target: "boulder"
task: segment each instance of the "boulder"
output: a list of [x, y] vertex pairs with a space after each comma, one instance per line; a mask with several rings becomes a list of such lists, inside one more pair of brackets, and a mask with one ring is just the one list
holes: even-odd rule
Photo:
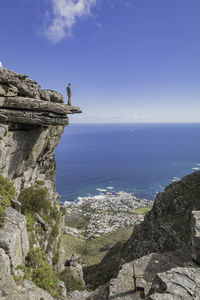
[[0, 298], [6, 300], [39, 300], [42, 298], [46, 300], [53, 300], [53, 297], [46, 291], [36, 286], [33, 282], [25, 280], [21, 282], [20, 281], [18, 285], [17, 286], [12, 276], [8, 274], [2, 273], [0, 273]]
[[[47, 100], [48, 99], [50, 100], [48, 101], [55, 102], [64, 103], [64, 99], [62, 95], [56, 91], [51, 90], [47, 89], [48, 90], [42, 90], [40, 93], [41, 99]], [[44, 95], [45, 93], [45, 97], [43, 97]]]
[[[150, 290], [148, 300], [157, 299], [175, 299], [187, 300], [200, 299], [200, 268], [181, 267], [177, 267], [163, 273], [158, 273], [155, 277]], [[160, 293], [160, 298], [158, 296]]]
[[175, 267], [188, 265], [195, 266], [192, 261], [190, 250], [186, 249], [181, 251], [176, 251], [161, 253], [152, 253], [142, 257], [133, 261], [133, 265], [134, 279], [136, 291], [143, 291], [146, 296], [150, 289], [155, 276], [159, 273], [167, 271]]
[[65, 284], [63, 281], [61, 281], [57, 284], [60, 295], [65, 296], [63, 297], [67, 296], [67, 292]]
[[125, 300], [129, 300], [133, 299], [133, 295], [135, 291], [135, 285], [133, 277], [133, 264], [132, 262], [130, 263], [124, 264], [117, 277], [118, 278], [112, 279], [110, 280], [109, 289], [109, 294], [108, 298], [109, 300], [114, 299], [119, 300], [123, 299]]

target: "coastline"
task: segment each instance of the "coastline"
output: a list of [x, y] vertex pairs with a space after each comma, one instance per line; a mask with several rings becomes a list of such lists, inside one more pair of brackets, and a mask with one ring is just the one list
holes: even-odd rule
[[[150, 210], [153, 204], [153, 201], [144, 199], [137, 198], [134, 194], [121, 191], [117, 192], [112, 190], [113, 188], [108, 186], [106, 189], [97, 188], [99, 194], [94, 196], [80, 197], [74, 202], [65, 202], [64, 205], [67, 211], [65, 218], [65, 227], [64, 232], [72, 235], [78, 237], [91, 238], [95, 238], [113, 231], [119, 228], [132, 226], [141, 223], [144, 218], [144, 214]], [[79, 222], [83, 224], [78, 224]]]

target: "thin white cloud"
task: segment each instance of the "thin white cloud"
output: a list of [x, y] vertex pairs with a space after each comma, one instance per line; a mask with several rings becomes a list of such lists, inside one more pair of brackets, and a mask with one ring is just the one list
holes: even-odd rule
[[96, 4], [96, 0], [50, 0], [52, 4], [52, 14], [50, 17], [50, 21], [51, 23], [45, 31], [45, 36], [54, 43], [56, 43], [62, 40], [62, 39], [71, 35], [71, 30], [72, 28], [80, 18], [91, 15], [91, 8]]

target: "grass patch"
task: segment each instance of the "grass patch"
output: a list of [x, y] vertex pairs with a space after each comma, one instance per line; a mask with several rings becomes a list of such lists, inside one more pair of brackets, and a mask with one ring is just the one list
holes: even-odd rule
[[67, 254], [68, 252], [69, 257], [73, 254], [75, 254], [79, 256], [82, 263], [88, 266], [91, 265], [99, 263], [111, 247], [117, 243], [118, 242], [124, 242], [131, 236], [133, 229], [132, 225], [131, 227], [126, 227], [118, 229], [117, 230], [110, 233], [91, 240], [87, 240], [75, 237], [72, 236], [67, 234], [63, 234], [63, 246], [66, 252]]
[[141, 215], [144, 215], [151, 210], [151, 207], [140, 207], [142, 208], [134, 209], [133, 212]]
[[71, 227], [73, 227], [79, 229], [83, 229], [83, 230], [88, 226], [90, 221], [89, 218], [85, 217], [86, 216], [72, 215], [66, 215], [65, 218], [65, 225]]

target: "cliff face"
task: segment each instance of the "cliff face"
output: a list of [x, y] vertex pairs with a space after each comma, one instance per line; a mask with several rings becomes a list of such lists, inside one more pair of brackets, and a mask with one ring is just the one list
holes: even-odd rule
[[[38, 84], [24, 75], [0, 68], [0, 174], [8, 178], [13, 181], [16, 192], [15, 197], [12, 201], [12, 207], [5, 208], [5, 222], [0, 229], [0, 260], [2, 263], [0, 267], [1, 279], [4, 280], [3, 274], [6, 269], [9, 278], [10, 274], [17, 274], [16, 267], [25, 263], [25, 258], [31, 247], [39, 247], [46, 253], [48, 260], [57, 270], [62, 269], [61, 262], [59, 265], [59, 256], [61, 240], [61, 235], [63, 220], [60, 205], [60, 198], [56, 190], [55, 178], [56, 172], [56, 164], [54, 154], [54, 149], [59, 143], [60, 139], [65, 127], [70, 122], [66, 114], [79, 113], [82, 111], [77, 107], [65, 105], [63, 96], [57, 92], [50, 90], [42, 90]], [[35, 187], [43, 192], [48, 191], [48, 199], [51, 204], [51, 208], [47, 209], [46, 214], [34, 213], [34, 224], [31, 218], [27, 227], [27, 217], [21, 214], [21, 204], [19, 201], [19, 196], [23, 190], [27, 190]], [[44, 293], [45, 299], [52, 298], [41, 291], [37, 290], [38, 295]], [[36, 291], [36, 288], [32, 286], [32, 290]], [[13, 288], [17, 291], [17, 287]]]
[[0, 161], [0, 173], [14, 181], [18, 197], [21, 189], [34, 185], [36, 180], [44, 180], [47, 187], [48, 187], [51, 200], [55, 202], [58, 196], [55, 192], [55, 178], [56, 168], [53, 149], [58, 145], [65, 126], [70, 122], [65, 114], [79, 113], [82, 111], [77, 107], [69, 106], [65, 104], [62, 95], [54, 91], [48, 90], [42, 90], [40, 86], [34, 81], [23, 75], [7, 70], [0, 68]]

